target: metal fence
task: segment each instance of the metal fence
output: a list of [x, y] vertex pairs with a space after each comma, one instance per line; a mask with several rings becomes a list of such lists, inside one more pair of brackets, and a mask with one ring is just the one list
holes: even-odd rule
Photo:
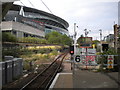
[[73, 78], [73, 87], [76, 88], [80, 88], [82, 90], [94, 90], [94, 89], [91, 88], [96, 88], [95, 90], [100, 90], [98, 89], [103, 90], [118, 90], [120, 84], [119, 75], [120, 58], [120, 55], [77, 55], [72, 57], [72, 61], [71, 64], [72, 62]]
[[120, 55], [77, 55], [73, 57], [74, 60], [73, 61], [74, 67], [72, 68], [76, 68], [77, 70], [77, 68], [82, 69], [93, 69], [106, 70], [110, 70], [108, 69], [118, 71], [118, 67], [119, 61], [120, 61], [118, 56]]

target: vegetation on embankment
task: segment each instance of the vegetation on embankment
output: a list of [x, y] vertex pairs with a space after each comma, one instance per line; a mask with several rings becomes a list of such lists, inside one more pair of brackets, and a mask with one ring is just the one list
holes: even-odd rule
[[64, 35], [54, 31], [45, 35], [45, 38], [29, 37], [31, 36], [27, 37], [19, 38], [14, 37], [16, 36], [8, 32], [7, 33], [5, 32], [2, 33], [2, 42], [17, 42], [24, 43], [39, 44], [50, 44], [65, 45], [71, 45], [72, 41], [72, 39], [66, 35], [64, 33]]
[[[60, 54], [60, 52], [63, 48], [63, 46], [70, 45], [72, 41], [67, 35], [63, 35], [57, 32], [52, 32], [46, 35], [45, 38], [28, 37], [20, 38], [16, 38], [15, 35], [13, 35], [10, 33], [3, 32], [2, 35], [3, 48], [2, 51], [3, 60], [4, 60], [4, 56], [11, 56], [16, 57], [23, 58], [24, 62], [23, 61], [24, 65], [24, 69], [26, 70], [30, 70], [31, 66], [31, 63], [35, 68], [38, 64], [39, 65], [43, 63], [47, 63], [53, 61], [55, 57], [59, 54]], [[28, 43], [28, 45], [26, 44], [24, 44], [24, 43]], [[23, 44], [19, 44], [19, 43], [23, 43]], [[7, 42], [9, 43], [4, 43]]]

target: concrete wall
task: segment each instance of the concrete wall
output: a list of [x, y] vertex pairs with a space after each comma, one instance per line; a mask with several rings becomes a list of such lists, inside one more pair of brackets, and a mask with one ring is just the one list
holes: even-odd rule
[[2, 31], [10, 30], [14, 30], [18, 31], [18, 35], [17, 33], [18, 37], [20, 37], [24, 34], [20, 33], [22, 32], [30, 34], [35, 35], [42, 37], [45, 37], [45, 32], [43, 31], [32, 27], [18, 22], [8, 21], [6, 22], [2, 22]]

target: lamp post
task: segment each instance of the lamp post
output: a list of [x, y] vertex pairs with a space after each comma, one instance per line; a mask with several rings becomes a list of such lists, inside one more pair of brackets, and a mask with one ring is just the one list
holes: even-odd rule
[[84, 29], [85, 33], [85, 37], [87, 37], [88, 33], [92, 30], [87, 31], [87, 29]]
[[117, 46], [118, 42], [118, 30], [119, 28], [117, 24], [115, 24], [114, 27], [114, 46], [116, 54], [117, 52], [118, 44]]
[[77, 27], [75, 22], [74, 24], [74, 55], [76, 55], [76, 46], [77, 42], [76, 37], [77, 36], [76, 27], [78, 28], [78, 25]]
[[100, 52], [102, 52], [102, 30], [100, 28], [99, 32], [100, 30]]
[[[92, 30], [87, 31], [87, 29], [84, 29], [85, 33], [85, 37], [87, 37], [88, 33]], [[86, 56], [87, 58], [88, 53], [88, 49], [86, 47]], [[88, 62], [86, 58], [86, 70], [87, 68], [88, 70], [87, 66], [87, 62]]]
[[78, 26], [77, 27], [75, 22], [74, 25], [74, 36], [73, 34], [74, 41], [74, 45], [73, 43], [74, 47], [74, 51], [73, 60], [74, 58], [73, 63], [73, 67], [72, 65], [73, 69], [73, 75], [74, 73], [75, 65], [74, 61], [76, 56], [76, 42], [77, 44], [76, 38], [77, 34], [76, 30], [76, 26], [77, 28]]

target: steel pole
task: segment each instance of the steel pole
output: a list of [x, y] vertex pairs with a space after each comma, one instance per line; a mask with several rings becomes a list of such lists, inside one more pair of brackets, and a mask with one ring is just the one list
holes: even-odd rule
[[100, 28], [99, 32], [100, 30], [100, 45], [101, 43], [100, 49], [101, 54], [103, 52], [102, 49], [102, 30]]
[[74, 51], [73, 60], [74, 58], [73, 63], [73, 75], [74, 73], [75, 66], [75, 62], [76, 50], [76, 34], [77, 36], [76, 29], [76, 23], [74, 23]]

